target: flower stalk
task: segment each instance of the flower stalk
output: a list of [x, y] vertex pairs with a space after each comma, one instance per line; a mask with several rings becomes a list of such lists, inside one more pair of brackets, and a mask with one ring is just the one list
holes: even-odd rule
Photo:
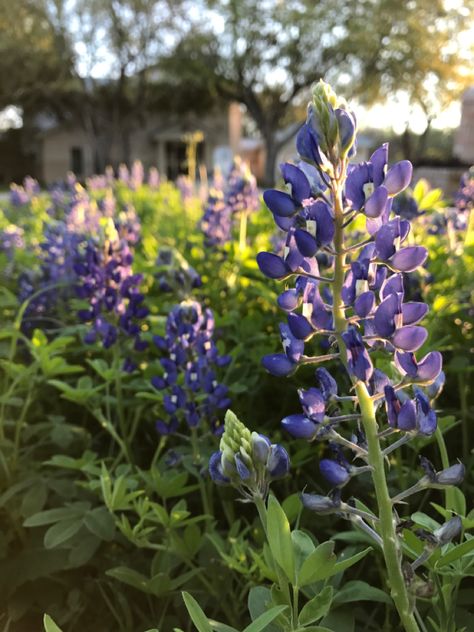
[[[368, 449], [367, 461], [372, 467], [371, 474], [374, 485], [378, 508], [380, 545], [384, 556], [391, 595], [399, 613], [400, 618], [407, 632], [420, 632], [416, 621], [401, 568], [401, 555], [392, 508], [392, 503], [388, 489], [385, 473], [384, 457], [377, 434], [378, 432], [374, 403], [363, 381], [356, 381], [355, 389], [360, 409], [362, 423], [366, 437]], [[333, 288], [333, 311], [334, 323], [338, 341], [341, 362], [347, 367], [347, 358], [345, 344], [341, 335], [346, 329], [346, 321], [341, 294], [345, 275], [344, 220], [341, 188], [337, 180], [332, 186], [335, 212], [335, 230], [334, 245], [336, 250]]]

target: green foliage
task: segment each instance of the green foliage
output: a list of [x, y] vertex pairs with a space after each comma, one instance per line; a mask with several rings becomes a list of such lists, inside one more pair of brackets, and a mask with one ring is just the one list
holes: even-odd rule
[[[274, 494], [260, 508], [260, 518], [252, 505], [237, 502], [233, 490], [214, 486], [205, 475], [209, 455], [218, 447], [219, 439], [205, 430], [159, 438], [153, 423], [163, 411], [163, 394], [150, 386], [158, 357], [153, 347], [137, 373], [125, 376], [120, 369], [121, 357], [108, 350], [82, 344], [84, 327], [76, 322], [74, 308], [61, 315], [61, 327], [34, 330], [28, 338], [20, 328], [22, 308], [16, 300], [17, 275], [38, 265], [39, 247], [48, 200], [41, 198], [19, 212], [7, 207], [3, 215], [24, 227], [27, 247], [0, 289], [0, 384], [0, 514], [3, 528], [0, 537], [0, 622], [10, 632], [43, 628], [48, 632], [97, 629], [103, 632], [191, 630], [191, 619], [197, 630], [220, 632], [325, 632], [376, 631], [396, 620], [384, 577], [375, 561], [378, 554], [366, 532], [346, 529], [338, 518], [314, 518], [302, 509], [299, 493], [309, 481], [318, 490], [318, 482], [309, 464], [320, 445], [286, 440], [279, 428], [280, 418], [294, 411], [297, 398], [292, 377], [284, 384], [262, 371], [260, 356], [280, 349], [275, 302], [277, 287], [262, 278], [255, 265], [255, 251], [270, 248], [271, 227], [266, 212], [257, 212], [249, 222], [249, 248], [241, 255], [232, 243], [220, 252], [207, 251], [195, 226], [201, 211], [197, 199], [184, 206], [174, 185], [167, 183], [154, 192], [143, 186], [134, 191], [118, 187], [119, 200], [134, 204], [144, 225], [144, 237], [134, 254], [138, 272], [143, 273], [150, 313], [145, 336], [163, 332], [166, 315], [176, 299], [159, 292], [154, 281], [156, 252], [163, 246], [176, 247], [204, 277], [198, 297], [215, 312], [219, 346], [233, 358], [221, 377], [231, 390], [232, 406], [249, 427], [284, 443], [292, 456], [292, 476], [274, 484]], [[465, 450], [466, 469], [472, 469], [469, 419], [472, 413], [470, 298], [474, 265], [472, 228], [450, 241], [450, 234], [427, 234], [426, 218], [415, 221], [413, 239], [427, 239], [431, 255], [428, 268], [409, 291], [420, 294], [434, 305], [429, 322], [430, 337], [441, 344], [446, 360], [447, 386], [440, 400], [439, 433], [390, 461], [389, 484], [394, 491], [414, 483], [419, 475], [417, 456], [419, 446], [438, 465], [442, 465], [444, 441], [455, 454]], [[420, 597], [420, 611], [429, 632], [457, 632], [468, 627], [473, 593], [465, 579], [473, 576], [474, 563], [472, 483], [469, 479], [464, 490], [427, 491], [417, 512], [401, 506], [400, 514], [413, 520], [416, 530], [403, 529], [403, 551], [412, 562], [424, 552], [425, 542], [416, 529], [433, 530], [456, 514], [462, 518], [463, 537], [436, 550], [424, 561], [420, 583], [410, 586]], [[418, 185], [414, 192], [430, 223], [442, 212], [437, 195]], [[312, 368], [302, 370], [300, 385], [313, 385]], [[360, 500], [370, 506], [370, 491], [363, 487]]]

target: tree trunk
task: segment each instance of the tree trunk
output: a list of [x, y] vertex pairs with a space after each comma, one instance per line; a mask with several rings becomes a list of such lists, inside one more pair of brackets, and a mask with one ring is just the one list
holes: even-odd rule
[[262, 184], [266, 187], [272, 187], [275, 182], [275, 171], [276, 163], [279, 147], [275, 140], [274, 135], [267, 135], [265, 138], [265, 150], [266, 154], [265, 163], [264, 175]]

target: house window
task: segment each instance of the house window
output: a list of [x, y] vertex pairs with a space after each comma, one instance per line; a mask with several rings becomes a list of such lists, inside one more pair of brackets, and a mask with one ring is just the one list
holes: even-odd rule
[[83, 152], [82, 147], [72, 147], [70, 154], [70, 167], [72, 172], [77, 176], [84, 176], [84, 165]]

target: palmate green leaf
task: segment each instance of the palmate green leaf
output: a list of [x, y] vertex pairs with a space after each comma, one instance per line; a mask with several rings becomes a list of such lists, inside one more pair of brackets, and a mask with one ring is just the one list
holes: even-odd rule
[[299, 615], [298, 622], [301, 625], [306, 625], [317, 621], [325, 616], [329, 611], [333, 597], [333, 586], [326, 586], [323, 590], [309, 601], [302, 609]]
[[186, 592], [182, 592], [183, 599], [191, 619], [199, 632], [213, 632], [210, 624], [208, 619], [197, 602], [190, 594]]
[[285, 513], [275, 497], [271, 495], [268, 500], [267, 525], [267, 535], [269, 544], [273, 557], [284, 572], [289, 581], [294, 583], [295, 575], [295, 565], [290, 526]]
[[307, 585], [331, 576], [337, 559], [334, 553], [334, 541], [328, 541], [319, 545], [303, 563], [297, 577], [297, 585], [303, 587]]
[[344, 571], [352, 566], [365, 557], [372, 549], [371, 546], [358, 553], [346, 559], [342, 559], [335, 564], [333, 569], [332, 575], [335, 575], [339, 573]]
[[55, 548], [65, 543], [69, 540], [80, 530], [83, 525], [83, 521], [81, 517], [80, 519], [68, 520], [60, 521], [49, 528], [45, 533], [43, 542], [46, 549], [50, 549]]
[[437, 567], [442, 567], [455, 561], [463, 557], [471, 554], [474, 550], [474, 537], [458, 545], [453, 548], [445, 554], [440, 557], [436, 564]]
[[122, 566], [110, 569], [106, 571], [106, 575], [110, 576], [119, 581], [135, 588], [145, 593], [149, 593], [149, 579], [144, 575], [134, 570], [127, 567]]
[[80, 502], [70, 506], [47, 510], [34, 514], [26, 519], [23, 524], [26, 527], [32, 527], [43, 526], [49, 524], [57, 523], [59, 521], [64, 521], [76, 519], [90, 509], [90, 503], [86, 502]]
[[295, 561], [296, 573], [298, 574], [305, 560], [312, 554], [316, 547], [309, 535], [300, 530], [295, 530], [291, 532], [291, 536]]
[[62, 632], [61, 628], [60, 628], [48, 614], [45, 614], [43, 618], [43, 624], [45, 632]]
[[337, 592], [332, 603], [340, 605], [339, 604], [362, 601], [371, 601], [385, 603], [391, 605], [392, 601], [389, 595], [382, 590], [371, 586], [365, 582], [358, 580], [353, 580], [345, 584], [342, 589]]
[[113, 517], [106, 507], [98, 507], [86, 513], [84, 517], [84, 524], [90, 532], [102, 540], [107, 541], [113, 540], [115, 532], [115, 522]]
[[275, 606], [266, 612], [261, 615], [242, 631], [244, 632], [262, 632], [266, 627], [269, 624], [288, 608], [288, 606], [281, 605], [279, 606]]

